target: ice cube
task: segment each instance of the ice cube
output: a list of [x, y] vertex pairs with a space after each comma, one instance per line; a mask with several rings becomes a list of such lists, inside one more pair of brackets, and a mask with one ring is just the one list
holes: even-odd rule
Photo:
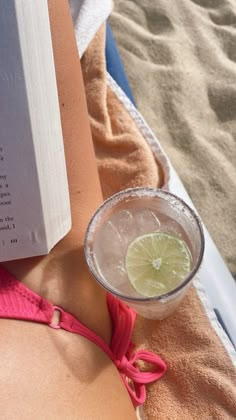
[[134, 223], [136, 227], [136, 232], [140, 235], [147, 233], [153, 232], [159, 230], [160, 226], [160, 222], [155, 212], [149, 209], [137, 209], [134, 215]]

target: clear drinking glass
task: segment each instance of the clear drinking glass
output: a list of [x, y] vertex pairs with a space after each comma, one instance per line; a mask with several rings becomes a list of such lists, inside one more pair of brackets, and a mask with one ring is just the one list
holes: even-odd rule
[[[160, 189], [142, 188], [134, 188], [119, 192], [108, 199], [97, 209], [88, 226], [85, 239], [85, 254], [88, 266], [95, 279], [109, 292], [124, 302], [145, 318], [162, 319], [170, 315], [177, 307], [183, 298], [191, 282], [199, 269], [204, 254], [204, 239], [203, 230], [199, 218], [191, 208], [181, 199], [169, 192]], [[128, 247], [136, 238], [154, 232], [163, 232], [168, 235], [174, 235], [185, 242], [191, 255], [191, 266], [190, 271], [173, 290], [151, 297], [144, 296], [137, 292], [129, 280], [126, 267], [126, 256]]]

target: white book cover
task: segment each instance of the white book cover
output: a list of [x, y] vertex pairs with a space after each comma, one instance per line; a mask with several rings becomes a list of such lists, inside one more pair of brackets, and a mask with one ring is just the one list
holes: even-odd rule
[[51, 249], [71, 228], [71, 214], [61, 124], [49, 20], [47, 0], [0, 0], [0, 159], [0, 261], [10, 260], [47, 254]]

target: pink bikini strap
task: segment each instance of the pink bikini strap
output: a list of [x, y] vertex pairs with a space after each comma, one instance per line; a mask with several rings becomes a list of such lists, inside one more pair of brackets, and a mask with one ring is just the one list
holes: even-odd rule
[[[121, 376], [135, 406], [143, 404], [146, 398], [146, 393], [145, 384], [155, 381], [163, 376], [166, 371], [166, 365], [160, 357], [151, 352], [144, 350], [133, 351], [134, 345], [131, 341], [131, 337], [133, 330], [136, 316], [135, 312], [113, 296], [108, 293], [107, 300], [109, 309], [113, 322], [113, 335], [110, 347], [98, 336], [94, 332], [90, 330], [71, 314], [65, 311], [60, 307], [53, 305], [48, 301], [33, 292], [17, 280], [0, 266], [0, 318], [5, 318], [32, 321], [46, 324], [52, 328], [57, 329], [61, 328], [70, 332], [80, 334], [96, 344], [108, 355], [115, 364]], [[139, 360], [153, 364], [153, 369], [149, 372], [141, 372], [137, 363]], [[58, 324], [52, 323], [53, 315], [56, 310], [60, 313]]]
[[[165, 363], [158, 355], [146, 350], [139, 350], [134, 352], [135, 345], [132, 343], [131, 338], [133, 332], [136, 315], [135, 311], [128, 307], [122, 302], [111, 295], [108, 295], [108, 303], [111, 315], [113, 319], [114, 330], [111, 345], [113, 355], [112, 359], [117, 367], [125, 384], [135, 407], [144, 403], [146, 399], [146, 390], [145, 385], [153, 382], [161, 378], [165, 374], [167, 367]], [[141, 361], [147, 362], [153, 365], [153, 369], [149, 372], [142, 372], [136, 362]]]

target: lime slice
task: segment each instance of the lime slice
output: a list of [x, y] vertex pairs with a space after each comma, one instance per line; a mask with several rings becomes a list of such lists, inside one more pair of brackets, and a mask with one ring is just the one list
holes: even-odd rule
[[158, 296], [167, 293], [177, 287], [188, 274], [191, 270], [191, 262], [192, 258], [188, 247], [184, 241], [177, 236], [168, 233], [160, 232], [156, 232], [137, 237], [129, 246], [126, 255], [126, 267], [128, 278], [132, 285], [138, 293], [147, 297]]

